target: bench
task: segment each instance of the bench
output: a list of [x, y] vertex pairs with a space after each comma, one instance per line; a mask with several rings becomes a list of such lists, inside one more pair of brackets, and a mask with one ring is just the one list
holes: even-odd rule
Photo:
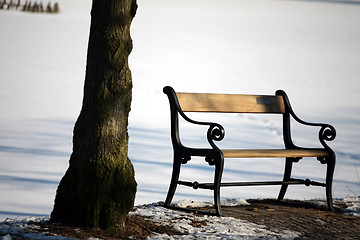
[[[326, 187], [326, 192], [327, 206], [330, 211], [334, 211], [332, 200], [332, 183], [335, 164], [335, 152], [327, 145], [326, 141], [331, 141], [335, 139], [336, 133], [335, 128], [328, 124], [306, 122], [297, 117], [292, 109], [288, 98], [285, 92], [281, 90], [276, 91], [275, 95], [251, 95], [229, 94], [185, 93], [175, 92], [172, 87], [167, 86], [162, 90], [168, 97], [170, 105], [171, 121], [171, 138], [173, 149], [173, 167], [171, 180], [164, 206], [171, 208], [171, 203], [178, 184], [195, 188], [214, 190], [214, 201], [215, 215], [221, 216], [220, 193], [220, 187], [239, 186], [276, 185], [281, 185], [280, 191], [277, 200], [282, 200], [289, 185], [296, 184], [301, 184]], [[214, 142], [221, 141], [225, 135], [225, 130], [220, 124], [211, 122], [200, 122], [189, 118], [184, 112], [207, 112], [232, 113], [282, 114], [284, 149], [220, 149]], [[224, 164], [224, 158], [285, 158], [285, 168], [282, 181], [248, 182], [221, 182]], [[214, 180], [210, 183], [206, 183], [192, 182], [179, 180], [180, 171], [181, 165], [189, 162], [192, 156], [203, 157], [208, 164], [215, 167], [214, 172]], [[305, 157], [313, 157], [320, 161], [321, 164], [327, 164], [325, 183], [318, 182], [307, 179], [295, 179], [291, 177], [292, 164]], [[183, 145], [180, 139], [179, 130], [179, 115], [189, 123], [208, 126], [207, 137], [209, 148], [193, 148]], [[290, 129], [290, 122], [291, 118], [304, 125], [319, 127], [320, 129], [318, 135], [322, 148], [305, 148], [296, 146], [292, 140]]]

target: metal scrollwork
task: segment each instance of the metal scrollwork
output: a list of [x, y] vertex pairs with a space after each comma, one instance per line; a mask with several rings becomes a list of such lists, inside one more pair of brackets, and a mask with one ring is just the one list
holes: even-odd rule
[[215, 165], [215, 158], [213, 157], [207, 157], [206, 156], [205, 161], [211, 166]]
[[[207, 134], [207, 138], [209, 143], [212, 147], [212, 148], [217, 150], [217, 152], [221, 152], [220, 151], [213, 141], [220, 141], [224, 138], [225, 134], [225, 131], [223, 127], [219, 124], [211, 124], [208, 130]], [[216, 156], [207, 156], [205, 159], [206, 163], [207, 161], [209, 165], [212, 166], [216, 164], [217, 158]]]
[[215, 140], [216, 141], [220, 141], [224, 138], [225, 134], [225, 130], [224, 129], [221, 125], [217, 124], [214, 124], [210, 126], [208, 130], [207, 135], [209, 141]]
[[327, 140], [325, 141], [330, 141], [334, 140], [336, 136], [336, 132], [335, 128], [330, 125], [324, 125], [321, 129], [319, 133], [319, 134], [320, 139]]
[[323, 157], [318, 157], [317, 160], [320, 161], [321, 164], [326, 164], [327, 162], [327, 158]]
[[187, 162], [191, 160], [191, 156], [187, 155], [188, 156], [182, 156], [180, 157], [180, 161], [182, 164], [186, 164]]
[[319, 137], [320, 141], [324, 146], [328, 148], [327, 143], [326, 145], [325, 141], [331, 141], [335, 139], [336, 135], [336, 131], [334, 127], [330, 125], [323, 125], [319, 132]]

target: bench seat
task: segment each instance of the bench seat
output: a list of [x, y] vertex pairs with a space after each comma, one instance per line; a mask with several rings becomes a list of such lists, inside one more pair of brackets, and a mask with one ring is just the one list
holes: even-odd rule
[[289, 157], [293, 158], [312, 157], [327, 157], [329, 156], [329, 152], [322, 149], [221, 149], [222, 152], [224, 156], [224, 158], [266, 158]]

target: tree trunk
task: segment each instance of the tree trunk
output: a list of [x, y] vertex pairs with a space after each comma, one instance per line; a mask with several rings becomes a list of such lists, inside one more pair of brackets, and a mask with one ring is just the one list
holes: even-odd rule
[[133, 206], [137, 186], [134, 176], [134, 169], [128, 157], [128, 136], [127, 129], [132, 93], [132, 85], [131, 74], [128, 64], [128, 56], [132, 49], [132, 41], [130, 35], [130, 26], [137, 9], [136, 0], [93, 0], [91, 15], [91, 20], [83, 103], [81, 112], [74, 127], [73, 148], [69, 167], [58, 187], [53, 210], [51, 214], [51, 221], [90, 227], [99, 227], [109, 230], [115, 230], [123, 226], [127, 215]]

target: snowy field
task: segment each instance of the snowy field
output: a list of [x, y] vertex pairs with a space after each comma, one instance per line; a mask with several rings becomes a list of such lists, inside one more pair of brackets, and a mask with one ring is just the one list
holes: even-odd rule
[[[172, 167], [172, 152], [169, 133], [169, 110], [168, 101], [161, 89], [168, 84], [178, 91], [200, 92], [273, 94], [277, 89], [286, 90], [296, 114], [305, 121], [331, 123], [337, 130], [337, 138], [330, 144], [336, 152], [337, 160], [333, 190], [335, 199], [360, 196], [360, 104], [359, 100], [360, 80], [360, 1], [262, 0], [190, 0], [138, 0], [139, 8], [132, 25], [133, 51], [130, 57], [130, 66], [133, 77], [133, 100], [129, 123], [129, 155], [134, 165], [138, 184], [136, 204], [142, 204], [163, 201], [166, 195]], [[81, 107], [91, 6], [91, 0], [58, 0], [61, 13], [52, 15], [25, 13], [13, 10], [0, 12], [0, 222], [9, 217], [48, 216], [52, 209], [56, 188], [67, 167], [72, 148], [72, 130]], [[211, 116], [211, 120], [222, 122], [227, 131], [223, 147], [265, 148], [282, 146], [280, 119], [276, 116], [266, 119], [251, 115], [224, 114]], [[233, 160], [226, 162], [223, 181], [256, 180], [282, 180], [283, 160]], [[280, 187], [267, 187], [222, 188], [222, 198], [257, 198], [276, 197]], [[325, 166], [312, 159], [305, 159], [294, 166], [294, 176], [321, 180], [325, 175]], [[198, 158], [194, 163], [185, 167], [182, 179], [189, 180], [208, 181], [207, 177], [212, 175], [212, 168]], [[325, 199], [325, 189], [316, 187], [290, 186], [286, 196], [292, 199]], [[318, 129], [305, 128], [295, 125], [293, 135], [297, 144], [304, 146], [319, 146], [316, 137]], [[213, 192], [179, 187], [175, 200], [186, 199], [210, 201]], [[193, 128], [185, 125], [182, 129], [185, 143], [202, 146], [206, 143], [197, 139]], [[194, 118], [203, 119], [203, 116], [193, 114]]]

